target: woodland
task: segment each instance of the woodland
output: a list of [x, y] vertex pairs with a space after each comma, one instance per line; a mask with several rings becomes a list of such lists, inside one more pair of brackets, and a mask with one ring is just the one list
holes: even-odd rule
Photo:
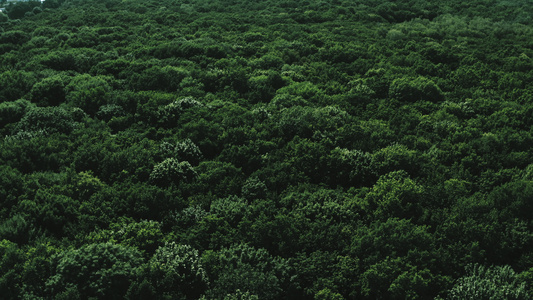
[[0, 2], [6, 9], [0, 13], [0, 294], [2, 299], [318, 299], [533, 299], [533, 3], [529, 0], [422, 1], [418, 0], [47, 0], [43, 1]]

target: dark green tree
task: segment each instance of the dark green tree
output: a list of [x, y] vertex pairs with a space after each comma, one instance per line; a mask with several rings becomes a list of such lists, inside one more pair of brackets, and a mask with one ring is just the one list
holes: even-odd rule
[[444, 100], [444, 95], [440, 88], [431, 80], [421, 76], [414, 78], [406, 77], [395, 79], [391, 84], [389, 90], [389, 97], [404, 102], [413, 102], [421, 100], [432, 101], [440, 101]]
[[75, 76], [66, 87], [66, 100], [68, 104], [82, 109], [89, 114], [95, 114], [102, 105], [108, 104], [109, 99], [112, 88], [109, 83], [110, 77], [96, 76], [94, 77], [87, 74]]
[[148, 264], [147, 274], [160, 298], [165, 299], [196, 299], [205, 292], [209, 283], [208, 277], [200, 259], [198, 251], [190, 246], [177, 244], [173, 242], [164, 245], [158, 248]]
[[46, 285], [52, 295], [57, 295], [69, 289], [77, 290], [84, 297], [95, 297], [111, 299], [123, 299], [131, 283], [137, 274], [137, 270], [144, 262], [139, 251], [135, 249], [111, 243], [99, 243], [97, 244], [88, 244], [76, 249], [65, 250], [56, 257], [52, 276], [47, 280]]
[[60, 75], [57, 75], [45, 78], [33, 86], [30, 92], [30, 99], [34, 102], [41, 106], [56, 106], [64, 102], [65, 102], [65, 78]]

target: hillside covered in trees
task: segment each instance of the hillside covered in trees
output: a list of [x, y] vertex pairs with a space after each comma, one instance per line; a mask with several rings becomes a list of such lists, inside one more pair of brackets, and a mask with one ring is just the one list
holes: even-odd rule
[[533, 3], [527, 0], [424, 1], [420, 0], [210, 0], [48, 0], [41, 2], [11, 2], [0, 16], [0, 294], [2, 299], [466, 299], [529, 299], [533, 298]]

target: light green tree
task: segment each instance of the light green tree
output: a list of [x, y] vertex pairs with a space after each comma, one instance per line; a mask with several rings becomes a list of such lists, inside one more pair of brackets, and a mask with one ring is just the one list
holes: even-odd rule
[[448, 295], [446, 299], [452, 300], [475, 299], [479, 299], [498, 300], [496, 299], [522, 300], [531, 299], [531, 295], [527, 292], [525, 283], [520, 281], [517, 273], [509, 266], [493, 266], [487, 267], [477, 264], [467, 266], [467, 274], [457, 280], [453, 288], [448, 291]]

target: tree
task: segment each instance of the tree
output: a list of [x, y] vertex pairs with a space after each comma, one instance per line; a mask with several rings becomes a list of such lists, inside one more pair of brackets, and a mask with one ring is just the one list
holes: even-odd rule
[[205, 254], [202, 259], [208, 269], [208, 273], [211, 279], [211, 287], [207, 294], [208, 297], [215, 297], [235, 293], [239, 290], [242, 292], [249, 292], [250, 294], [257, 295], [259, 299], [279, 299], [282, 295], [283, 288], [288, 277], [289, 267], [286, 260], [272, 256], [264, 249], [257, 249], [244, 244], [238, 244], [229, 248], [225, 248], [217, 252], [210, 252]]
[[519, 218], [525, 220], [529, 220], [530, 216], [528, 212], [533, 209], [533, 205], [530, 200], [533, 196], [533, 181], [525, 180], [519, 180], [506, 183], [493, 189], [486, 199], [491, 202], [492, 206], [496, 209], [502, 217], [502, 219], [511, 221], [515, 218]]
[[30, 230], [31, 226], [26, 220], [22, 214], [18, 214], [8, 219], [7, 219], [0, 224], [0, 239], [4, 239], [21, 244], [27, 243], [31, 237], [32, 239]]
[[148, 264], [147, 275], [158, 294], [164, 296], [161, 298], [172, 299], [198, 299], [201, 294], [206, 290], [209, 283], [206, 272], [199, 257], [199, 252], [188, 245], [182, 245], [172, 242], [164, 245], [158, 248]]
[[[35, 75], [29, 72], [12, 70], [14, 71], [6, 71], [0, 74], [0, 85], [3, 89], [0, 89], [0, 102], [13, 101], [23, 97], [27, 93], [29, 92], [31, 88], [34, 84], [36, 80]], [[3, 33], [0, 37], [0, 44], [5, 37], [9, 34]], [[9, 37], [9, 40], [16, 38], [14, 37]], [[16, 37], [17, 41], [22, 37]]]
[[108, 82], [110, 78], [102, 76], [96, 76], [94, 77], [87, 74], [75, 76], [66, 87], [66, 101], [71, 105], [82, 109], [89, 114], [95, 114], [101, 106], [106, 104], [109, 100], [109, 95], [112, 89], [110, 84]]
[[174, 126], [179, 119], [183, 113], [189, 109], [204, 106], [199, 101], [192, 97], [183, 97], [182, 99], [176, 100], [165, 106], [159, 109], [159, 116], [160, 122], [169, 126]]
[[420, 165], [422, 165], [422, 159], [416, 155], [419, 153], [410, 149], [404, 145], [396, 143], [393, 144], [378, 150], [373, 153], [372, 156], [371, 166], [377, 174], [383, 175], [393, 171], [403, 170], [412, 175], [417, 175], [420, 171]]
[[47, 296], [45, 285], [52, 271], [54, 262], [51, 258], [57, 255], [61, 250], [48, 240], [41, 238], [33, 245], [25, 249], [25, 261], [21, 275], [24, 294], [21, 298], [37, 298], [41, 297], [45, 298]]
[[186, 139], [182, 141], [172, 144], [168, 142], [164, 142], [160, 144], [160, 148], [161, 156], [167, 158], [175, 158], [181, 161], [187, 161], [192, 165], [197, 166], [203, 157], [201, 152], [199, 148], [190, 139]]
[[368, 207], [364, 208], [370, 213], [376, 218], [386, 219], [394, 216], [402, 218], [417, 218], [421, 216], [423, 204], [424, 188], [409, 177], [405, 171], [395, 171], [382, 176], [378, 180], [370, 192], [366, 195], [365, 200]]
[[14, 3], [10, 3], [7, 8], [7, 12], [10, 19], [20, 19], [24, 17], [27, 12], [31, 12], [34, 7], [40, 6], [40, 1], [18, 1], [13, 4]]
[[259, 300], [259, 297], [256, 295], [252, 294], [249, 292], [248, 291], [244, 292], [238, 289], [233, 293], [227, 294], [224, 298], [224, 300]]
[[434, 297], [436, 288], [440, 287], [439, 279], [426, 269], [421, 269], [408, 263], [402, 258], [387, 258], [373, 265], [361, 275], [361, 289], [363, 298], [370, 299], [430, 299]]
[[35, 15], [41, 13], [43, 11], [41, 7], [37, 6], [33, 7], [33, 8], [31, 12]]
[[531, 299], [531, 296], [526, 289], [525, 283], [520, 281], [517, 273], [509, 266], [494, 266], [486, 267], [482, 265], [469, 265], [466, 269], [467, 273], [463, 277], [459, 278], [453, 288], [448, 291], [447, 299], [453, 300], [466, 299], [507, 299], [520, 300]]
[[42, 130], [51, 133], [59, 132], [62, 133], [69, 133], [76, 127], [71, 113], [60, 107], [33, 107], [27, 111], [15, 127], [17, 131], [37, 131]]
[[433, 101], [435, 102], [444, 100], [444, 95], [440, 88], [431, 80], [421, 76], [415, 77], [417, 78], [404, 77], [396, 79], [391, 83], [389, 90], [389, 97], [404, 102], [415, 102], [420, 100]]
[[6, 165], [2, 165], [0, 168], [0, 210], [0, 219], [6, 219], [10, 215], [12, 207], [18, 202], [17, 200], [23, 189], [23, 182], [22, 175], [20, 171]]
[[[44, 66], [58, 71], [67, 71], [71, 70], [76, 71], [81, 71], [79, 63], [81, 57], [83, 57], [78, 49], [72, 50], [54, 51], [50, 52], [43, 56], [39, 58], [39, 62]], [[61, 39], [67, 39], [70, 37], [65, 33], [61, 33], [56, 36], [56, 38]]]
[[98, 243], [96, 244], [87, 244], [75, 249], [66, 250], [55, 257], [55, 263], [52, 275], [46, 282], [46, 286], [53, 295], [56, 295], [72, 287], [85, 297], [93, 297], [111, 299], [123, 299], [131, 283], [135, 277], [138, 269], [143, 263], [142, 255], [136, 249], [110, 243]]
[[156, 165], [150, 175], [150, 180], [157, 185], [162, 186], [177, 185], [181, 182], [185, 182], [191, 180], [197, 176], [197, 174], [189, 162], [185, 161], [180, 162], [174, 158], [167, 158], [162, 162]]
[[189, 75], [186, 69], [177, 67], [169, 66], [160, 67], [158, 66], [154, 66], [143, 71], [139, 74], [133, 74], [130, 78], [130, 85], [133, 90], [159, 90], [169, 92], [176, 92], [179, 88], [182, 80]]
[[43, 8], [51, 8], [49, 9], [59, 8], [60, 4], [64, 1], [60, 0], [45, 0], [43, 3]]
[[265, 199], [267, 195], [268, 190], [264, 182], [260, 181], [257, 177], [252, 177], [247, 179], [242, 188], [242, 196], [246, 199], [250, 201], [257, 199]]
[[146, 255], [153, 255], [156, 251], [163, 243], [163, 234], [161, 230], [161, 223], [154, 221], [149, 221], [145, 220], [138, 222], [123, 219], [119, 222], [110, 224], [109, 229], [92, 232], [85, 239], [86, 243], [111, 242], [141, 250]]
[[241, 191], [243, 182], [245, 177], [242, 170], [227, 162], [211, 161], [202, 161], [196, 169], [198, 173], [198, 177], [194, 184], [198, 193], [204, 193], [207, 191], [212, 194], [219, 197], [226, 197], [230, 195], [236, 195]]
[[32, 109], [32, 106], [29, 101], [21, 99], [11, 102], [4, 102], [0, 103], [0, 127], [4, 127], [8, 124], [18, 122], [25, 114], [27, 110]]
[[16, 299], [22, 297], [22, 285], [21, 274], [23, 263], [26, 257], [23, 252], [18, 246], [17, 244], [7, 240], [0, 240], [0, 289], [4, 297], [12, 299]]
[[35, 84], [32, 88], [30, 92], [30, 99], [34, 102], [41, 106], [57, 106], [65, 101], [65, 78], [60, 75], [54, 75], [56, 76], [47, 77]]
[[375, 170], [373, 170], [372, 160], [372, 156], [368, 153], [357, 150], [342, 149], [338, 147], [331, 151], [328, 160], [328, 167], [331, 169], [330, 173], [331, 174], [330, 184], [334, 185], [349, 186], [362, 186], [372, 181], [376, 177]]
[[291, 264], [296, 275], [294, 279], [294, 284], [297, 288], [297, 291], [304, 293], [296, 297], [301, 298], [309, 298], [314, 296], [317, 299], [350, 299], [357, 298], [356, 294], [359, 290], [356, 279], [358, 278], [361, 271], [359, 268], [359, 261], [357, 258], [343, 257], [332, 251], [319, 251], [309, 253], [301, 252], [295, 257], [291, 259]]
[[234, 196], [229, 196], [231, 197], [223, 198], [212, 201], [210, 208], [210, 213], [211, 213], [227, 220], [229, 224], [233, 226], [237, 226], [244, 217], [247, 216], [250, 211], [249, 205], [245, 199]]
[[8, 21], [9, 19], [9, 17], [5, 14], [2, 12], [0, 12], [0, 23], [3, 23]]

